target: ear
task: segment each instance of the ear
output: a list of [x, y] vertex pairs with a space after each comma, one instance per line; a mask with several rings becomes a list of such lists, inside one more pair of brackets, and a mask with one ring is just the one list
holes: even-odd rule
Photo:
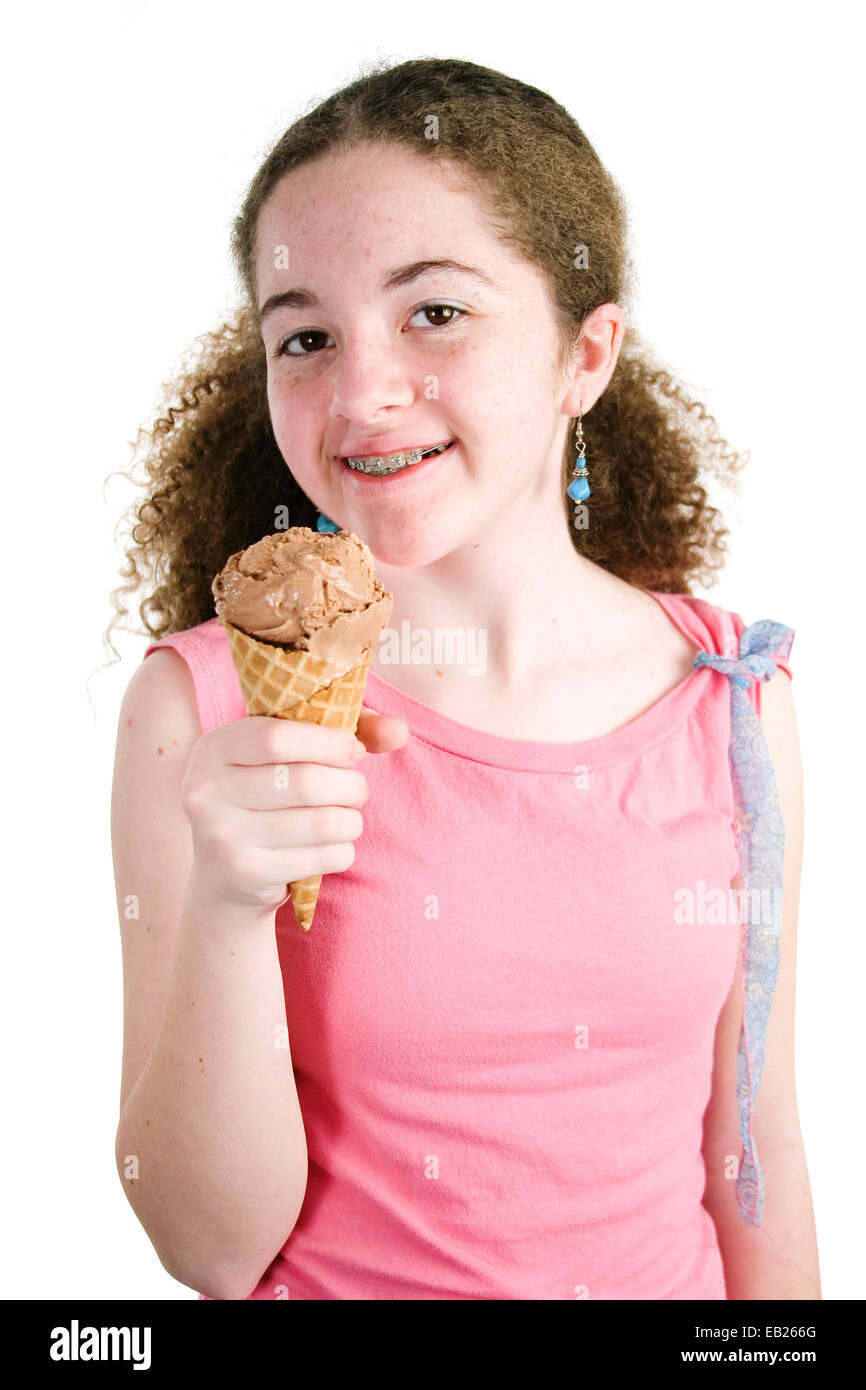
[[614, 371], [622, 345], [625, 329], [625, 316], [617, 304], [605, 303], [592, 311], [585, 321], [578, 342], [572, 352], [565, 373], [565, 391], [561, 403], [561, 412], [574, 417], [586, 413], [605, 390]]

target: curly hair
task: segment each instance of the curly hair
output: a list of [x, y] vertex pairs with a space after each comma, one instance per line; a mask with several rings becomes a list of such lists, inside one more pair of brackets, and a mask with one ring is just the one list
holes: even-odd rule
[[[268, 411], [266, 357], [256, 312], [255, 245], [259, 211], [284, 174], [333, 150], [347, 151], [359, 144], [399, 145], [427, 158], [462, 165], [499, 239], [535, 265], [549, 284], [563, 363], [593, 308], [607, 302], [629, 306], [632, 280], [624, 199], [574, 118], [547, 94], [497, 71], [456, 59], [420, 58], [394, 66], [372, 63], [359, 77], [296, 119], [274, 145], [253, 178], [232, 229], [232, 254], [244, 301], [218, 329], [196, 340], [200, 347], [164, 388], [154, 425], [138, 432], [128, 479], [147, 493], [125, 516], [130, 526], [122, 584], [111, 595], [115, 611], [105, 637], [127, 613], [126, 596], [147, 589], [138, 611], [146, 632], [155, 639], [213, 618], [212, 579], [232, 554], [275, 530], [276, 508], [287, 507], [293, 525], [316, 526], [317, 509], [297, 483], [277, 447]], [[667, 592], [690, 593], [693, 581], [711, 585], [725, 558], [727, 530], [703, 483], [711, 474], [729, 486], [745, 461], [720, 437], [715, 420], [666, 369], [627, 322], [616, 368], [591, 413], [592, 525], [579, 530], [565, 492], [577, 423], [570, 421], [562, 465], [563, 513], [578, 552], [632, 584]], [[579, 274], [574, 252], [585, 249]]]

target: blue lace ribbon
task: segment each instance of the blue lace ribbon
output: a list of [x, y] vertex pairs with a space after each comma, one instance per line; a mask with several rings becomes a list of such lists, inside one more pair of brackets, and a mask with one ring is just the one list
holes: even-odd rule
[[741, 902], [747, 907], [743, 939], [742, 1018], [738, 1049], [737, 1097], [743, 1153], [736, 1185], [739, 1215], [747, 1225], [761, 1225], [764, 1201], [764, 1180], [752, 1132], [752, 1115], [763, 1069], [768, 1023], [777, 980], [781, 930], [785, 832], [775, 775], [762, 724], [746, 692], [757, 679], [769, 679], [777, 669], [777, 658], [788, 659], [795, 631], [771, 620], [760, 620], [744, 628], [740, 640], [738, 657], [725, 657], [702, 651], [694, 658], [694, 667], [708, 666], [729, 676], [731, 693], [731, 731], [730, 754], [742, 888]]

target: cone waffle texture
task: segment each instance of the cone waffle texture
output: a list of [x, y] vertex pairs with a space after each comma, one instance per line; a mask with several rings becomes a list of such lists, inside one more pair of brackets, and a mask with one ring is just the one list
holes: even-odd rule
[[[265, 715], [356, 731], [359, 719], [373, 647], [368, 647], [354, 666], [343, 675], [332, 678], [333, 666], [312, 659], [307, 652], [272, 645], [250, 636], [223, 619], [233, 661], [249, 715]], [[311, 925], [322, 879], [322, 874], [291, 882], [288, 886], [297, 922], [305, 932]]]

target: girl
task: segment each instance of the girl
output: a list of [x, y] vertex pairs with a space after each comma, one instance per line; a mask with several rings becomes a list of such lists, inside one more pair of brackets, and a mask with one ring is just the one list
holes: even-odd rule
[[[741, 465], [705, 411], [653, 361], [627, 321], [629, 278], [622, 197], [573, 118], [545, 93], [467, 61], [427, 59], [372, 70], [291, 125], [254, 176], [232, 237], [244, 304], [181, 377], [149, 438], [146, 498], [137, 507], [122, 597], [149, 581], [139, 612], [153, 641], [128, 687], [119, 722], [112, 820], [119, 901], [139, 903], [138, 918], [121, 911], [126, 1009], [117, 1162], [126, 1194], [168, 1272], [207, 1299], [820, 1299], [815, 1231], [794, 1087], [793, 1018], [802, 795], [788, 656], [793, 632], [777, 623], [751, 623], [688, 592], [722, 564], [726, 531], [699, 478], [731, 478]], [[358, 733], [247, 717], [209, 586], [231, 553], [288, 524], [352, 531], [368, 543], [395, 605], [386, 639], [375, 649]], [[318, 872], [326, 876], [309, 936], [296, 928], [286, 883]], [[396, 451], [448, 447], [388, 474], [376, 469]]]

